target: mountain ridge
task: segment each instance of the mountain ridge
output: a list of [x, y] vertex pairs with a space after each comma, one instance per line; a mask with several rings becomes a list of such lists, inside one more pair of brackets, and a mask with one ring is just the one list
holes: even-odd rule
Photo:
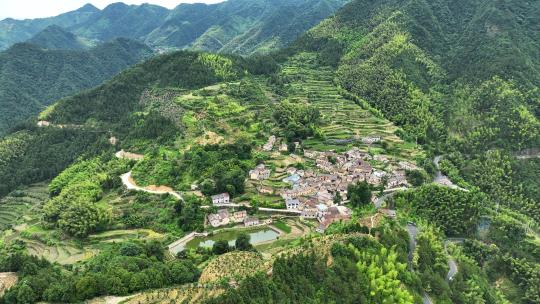
[[[104, 42], [112, 38], [121, 37], [136, 39], [159, 49], [174, 49], [193, 48], [199, 50], [218, 52], [234, 52], [244, 55], [259, 52], [268, 52], [287, 45], [312, 26], [333, 13], [349, 0], [308, 0], [294, 1], [282, 0], [278, 1], [262, 0], [231, 0], [215, 4], [191, 4], [183, 3], [171, 10], [152, 4], [130, 5], [119, 2], [111, 4], [101, 10], [91, 6], [84, 6], [77, 10], [49, 18], [21, 20], [0, 20], [0, 30], [5, 29], [0, 36], [0, 49], [4, 49], [13, 43], [25, 41], [49, 25], [57, 25], [72, 33], [86, 39]], [[268, 33], [268, 29], [284, 23], [289, 30]], [[235, 48], [233, 44], [249, 44], [248, 47]], [[246, 35], [249, 31], [258, 28], [257, 34]], [[216, 44], [207, 42], [212, 40], [222, 41]], [[268, 24], [272, 19], [277, 20], [272, 25]]]

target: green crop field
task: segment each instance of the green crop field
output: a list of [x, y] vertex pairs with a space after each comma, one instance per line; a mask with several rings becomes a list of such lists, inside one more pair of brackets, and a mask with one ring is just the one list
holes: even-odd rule
[[0, 231], [8, 229], [15, 226], [20, 223], [21, 223], [25, 216], [28, 216], [29, 211], [36, 207], [40, 206], [48, 197], [48, 192], [46, 184], [36, 184], [24, 189], [14, 191], [0, 200]]

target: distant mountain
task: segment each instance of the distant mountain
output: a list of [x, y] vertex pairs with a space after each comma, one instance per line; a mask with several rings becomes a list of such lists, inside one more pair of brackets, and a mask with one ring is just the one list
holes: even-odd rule
[[150, 44], [161, 44], [179, 47], [190, 47], [197, 50], [241, 54], [264, 53], [284, 47], [296, 39], [302, 34], [325, 18], [331, 15], [348, 1], [342, 0], [299, 0], [295, 1], [283, 0], [272, 1], [264, 0], [236, 0], [224, 2], [220, 5], [210, 6], [195, 6], [181, 5], [175, 9], [165, 24], [150, 34], [146, 41]]
[[102, 10], [92, 15], [86, 22], [80, 23], [70, 28], [72, 32], [82, 37], [103, 41], [119, 37], [143, 40], [146, 35], [162, 24], [164, 19], [168, 16], [169, 10], [159, 6], [146, 4], [140, 5], [127, 5], [123, 3], [113, 3]]
[[120, 38], [87, 50], [48, 50], [36, 45], [25, 43], [18, 43], [0, 54], [0, 117], [0, 135], [15, 123], [37, 113], [53, 102], [63, 97], [74, 94], [80, 91], [97, 85], [108, 79], [127, 67], [136, 63], [152, 54], [152, 50], [145, 45], [141, 43], [123, 38]]
[[157, 48], [190, 48], [198, 50], [244, 54], [259, 52], [267, 52], [287, 45], [307, 30], [332, 14], [349, 0], [229, 0], [224, 2], [212, 5], [200, 4], [181, 4], [171, 11], [159, 6], [146, 4], [140, 5], [127, 5], [123, 3], [114, 3], [101, 10], [87, 4], [78, 10], [50, 18], [27, 20], [19, 20], [7, 19], [0, 22], [0, 49], [4, 49], [17, 42], [25, 41], [50, 25], [57, 25], [78, 36], [89, 40], [106, 41], [113, 38], [122, 37], [139, 40]]
[[50, 25], [56, 25], [66, 29], [68, 29], [75, 25], [84, 23], [91, 17], [100, 12], [97, 8], [90, 4], [88, 4], [75, 11], [62, 14], [54, 17], [46, 18], [19, 20], [8, 18], [0, 21], [0, 50], [9, 48], [13, 44], [26, 41]]
[[71, 33], [56, 25], [51, 25], [46, 28], [27, 41], [27, 43], [33, 44], [50, 50], [62, 50], [60, 49], [69, 50], [77, 50], [86, 49], [91, 46], [91, 42], [78, 37], [72, 33]]

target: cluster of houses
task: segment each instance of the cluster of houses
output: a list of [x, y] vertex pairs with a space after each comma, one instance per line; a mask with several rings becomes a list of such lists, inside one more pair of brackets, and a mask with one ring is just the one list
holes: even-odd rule
[[210, 225], [215, 228], [221, 226], [227, 225], [233, 223], [243, 223], [245, 227], [251, 227], [260, 225], [264, 225], [272, 223], [272, 219], [268, 219], [261, 222], [257, 217], [249, 217], [246, 211], [242, 211], [230, 212], [226, 209], [220, 209], [217, 213], [209, 214], [207, 218]]
[[316, 219], [319, 221], [319, 225], [317, 231], [322, 233], [328, 226], [334, 222], [342, 220], [346, 221], [351, 218], [352, 211], [348, 208], [344, 206], [331, 203], [320, 203], [317, 198], [299, 198], [297, 199], [286, 199], [286, 207], [290, 210], [301, 210], [300, 217], [307, 219]]
[[[399, 167], [390, 173], [380, 170], [374, 169], [368, 161], [374, 159], [370, 154], [360, 152], [356, 147], [344, 153], [328, 152], [323, 152], [304, 150], [304, 157], [314, 160], [319, 172], [311, 170], [298, 170], [294, 168], [288, 168], [287, 171], [289, 177], [283, 180], [292, 184], [292, 188], [283, 190], [280, 194], [285, 200], [296, 199], [302, 197], [315, 197], [319, 203], [327, 204], [333, 201], [338, 194], [341, 200], [347, 200], [347, 189], [350, 184], [365, 181], [376, 186], [381, 185], [386, 179], [386, 188], [407, 187], [408, 185], [405, 172], [417, 168], [412, 164], [405, 162], [401, 162]], [[387, 158], [378, 158], [382, 161], [387, 161]]]
[[249, 171], [249, 178], [253, 180], [264, 180], [269, 178], [270, 176], [271, 170], [267, 168], [266, 168], [264, 164], [260, 164], [254, 169]]
[[[285, 201], [286, 209], [298, 212], [302, 218], [319, 220], [317, 231], [322, 232], [333, 222], [350, 219], [351, 210], [339, 204], [347, 199], [347, 189], [350, 184], [365, 181], [373, 185], [378, 186], [384, 184], [388, 188], [407, 187], [406, 171], [419, 170], [416, 165], [403, 161], [389, 165], [390, 172], [383, 171], [373, 168], [369, 161], [387, 163], [391, 161], [387, 156], [381, 155], [372, 156], [367, 153], [362, 152], [357, 148], [353, 148], [345, 153], [338, 153], [331, 151], [324, 152], [308, 150], [304, 150], [304, 157], [313, 161], [318, 169], [301, 170], [293, 167], [286, 168], [287, 176], [283, 181], [290, 184], [291, 188], [277, 189], [260, 183], [257, 188], [258, 192], [262, 194], [279, 194]], [[230, 213], [226, 210], [221, 210], [217, 213], [209, 215], [208, 219], [211, 226], [217, 227], [231, 223], [242, 223], [246, 226], [260, 225], [259, 219], [248, 217], [245, 211]], [[263, 164], [259, 164], [254, 169], [249, 171], [249, 179], [259, 181], [269, 179], [272, 171]], [[221, 206], [230, 204], [230, 198], [228, 193], [222, 193], [211, 197], [214, 205]], [[274, 136], [270, 136], [267, 143], [263, 146], [263, 151], [272, 151], [278, 139]], [[381, 138], [369, 138], [368, 142], [377, 142]]]
[[[261, 223], [259, 219], [255, 217], [249, 217], [246, 211], [229, 212], [226, 208], [224, 208], [213, 214], [209, 214], [207, 218], [209, 224], [213, 227], [217, 227], [227, 225], [233, 223], [243, 223], [245, 227], [248, 227], [271, 223], [271, 219], [265, 221]], [[229, 193], [221, 193], [210, 197], [214, 206], [221, 207], [238, 206], [231, 203]]]
[[217, 213], [208, 215], [208, 220], [209, 224], [213, 227], [217, 227], [230, 224], [231, 223], [241, 223], [245, 221], [247, 217], [247, 211], [238, 211], [231, 214], [227, 209], [220, 209]]

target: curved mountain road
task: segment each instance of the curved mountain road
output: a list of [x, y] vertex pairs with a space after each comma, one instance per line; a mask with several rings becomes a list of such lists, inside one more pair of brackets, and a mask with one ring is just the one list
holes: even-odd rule
[[437, 170], [433, 182], [442, 186], [448, 187], [454, 189], [460, 190], [462, 191], [469, 192], [469, 190], [464, 188], [459, 187], [459, 186], [454, 184], [447, 176], [443, 175], [440, 169], [439, 164], [439, 163], [443, 156], [439, 155], [434, 158], [433, 163], [435, 165]]
[[177, 192], [174, 191], [154, 190], [147, 189], [143, 187], [137, 186], [131, 177], [132, 173], [131, 171], [128, 172], [120, 176], [123, 184], [128, 190], [131, 190], [145, 192], [153, 194], [167, 194], [171, 195], [176, 198], [183, 201], [183, 197]]
[[[464, 238], [450, 238], [444, 241], [444, 246], [445, 252], [448, 258], [448, 262], [449, 270], [446, 277], [446, 281], [451, 281], [455, 276], [458, 272], [458, 266], [456, 262], [452, 256], [448, 254], [447, 247], [448, 243], [459, 243], [463, 242]], [[408, 262], [410, 270], [413, 271], [412, 265], [413, 255], [416, 245], [416, 238], [420, 230], [417, 226], [409, 222], [406, 226], [406, 230], [409, 236], [409, 245]], [[433, 303], [431, 299], [427, 293], [423, 291], [423, 303], [428, 304]]]
[[[153, 190], [142, 187], [136, 185], [131, 176], [132, 172], [130, 171], [120, 176], [120, 177], [124, 186], [129, 190], [139, 191], [148, 193], [161, 195], [162, 194], [167, 194], [171, 195], [176, 198], [183, 201], [183, 198], [181, 194], [175, 191]], [[270, 212], [287, 214], [291, 214], [300, 215], [302, 211], [294, 210], [281, 209], [267, 208], [261, 208], [257, 209], [264, 212]], [[217, 207], [227, 207], [225, 208], [234, 207], [239, 207], [244, 206], [248, 208], [252, 207], [240, 204], [224, 204]], [[212, 206], [201, 206], [204, 209]]]
[[458, 272], [458, 266], [456, 262], [452, 256], [448, 253], [447, 247], [449, 243], [462, 243], [464, 240], [464, 238], [447, 238], [449, 239], [445, 240], [444, 245], [445, 252], [448, 257], [448, 262], [449, 270], [447, 274], [446, 281], [452, 281], [455, 276]]
[[[413, 254], [416, 246], [416, 237], [420, 230], [417, 226], [412, 224], [413, 223], [408, 223], [406, 226], [406, 230], [409, 235], [409, 243], [408, 264], [411, 272], [413, 270], [412, 262], [413, 258]], [[428, 294], [424, 291], [423, 290], [422, 297], [423, 304], [431, 304], [433, 303], [431, 299]]]

